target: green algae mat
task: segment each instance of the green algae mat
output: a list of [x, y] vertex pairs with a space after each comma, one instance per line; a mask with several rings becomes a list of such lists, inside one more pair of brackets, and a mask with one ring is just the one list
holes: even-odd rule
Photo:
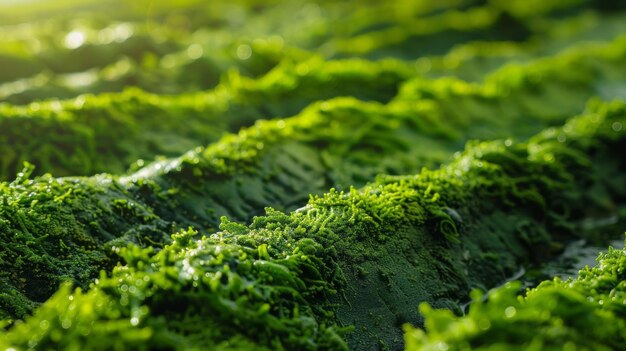
[[0, 350], [557, 350], [626, 350], [626, 84], [626, 6], [618, 1], [599, 0], [287, 1], [32, 0], [0, 2]]

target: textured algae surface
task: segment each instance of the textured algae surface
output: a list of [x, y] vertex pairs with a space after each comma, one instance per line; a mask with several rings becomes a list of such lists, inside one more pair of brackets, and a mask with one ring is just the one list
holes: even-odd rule
[[[406, 322], [420, 323], [418, 313], [404, 308], [424, 301], [459, 310], [459, 304], [469, 289], [492, 286], [514, 274], [519, 264], [545, 255], [561, 241], [578, 235], [575, 228], [562, 225], [568, 214], [593, 209], [592, 202], [584, 200], [583, 186], [601, 187], [614, 196], [596, 205], [625, 197], [624, 186], [593, 176], [593, 162], [624, 143], [624, 133], [614, 131], [613, 124], [626, 122], [626, 106], [620, 104], [596, 104], [594, 112], [573, 119], [562, 128], [549, 130], [520, 145], [498, 141], [472, 145], [448, 166], [413, 176], [385, 177], [358, 190], [336, 191], [311, 199], [304, 209], [288, 214], [269, 209], [267, 215], [256, 217], [248, 227], [223, 218], [218, 232], [197, 239], [197, 232], [185, 231], [174, 234], [172, 242], [156, 253], [154, 248], [112, 248], [123, 258], [110, 277], [103, 273], [86, 293], [66, 286], [24, 323], [18, 323], [5, 335], [7, 345], [27, 345], [106, 348], [136, 343], [146, 348], [162, 346], [196, 348], [218, 345], [235, 348], [302, 349], [332, 349], [372, 347], [371, 337], [386, 345], [398, 344], [399, 332], [383, 328], [391, 322], [398, 326]], [[507, 225], [498, 224], [497, 215], [481, 216], [496, 204]], [[624, 160], [614, 158], [615, 166], [623, 170]], [[567, 146], [557, 139], [561, 132], [569, 141]], [[217, 324], [213, 327], [197, 327], [200, 322]], [[523, 231], [524, 226], [532, 226], [534, 232]]]
[[[618, 350], [624, 348], [622, 249], [601, 254], [596, 268], [585, 268], [572, 280], [549, 280], [525, 292], [512, 280], [531, 275], [575, 241], [604, 246], [624, 227], [626, 189], [624, 180], [626, 107], [624, 14], [618, 3], [599, 1], [536, 1], [350, 2], [203, 2], [190, 0], [174, 5], [155, 2], [78, 2], [42, 1], [39, 6], [5, 5], [0, 42], [0, 108], [0, 241], [0, 349], [207, 349], [230, 350], [472, 350], [561, 349]], [[64, 15], [71, 6], [80, 20]]]

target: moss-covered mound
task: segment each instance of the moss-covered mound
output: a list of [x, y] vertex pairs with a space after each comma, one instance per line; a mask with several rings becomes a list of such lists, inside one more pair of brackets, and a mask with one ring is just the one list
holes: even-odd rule
[[587, 267], [580, 271], [577, 278], [564, 281], [556, 278], [552, 281], [544, 281], [539, 286], [520, 295], [520, 284], [510, 283], [489, 293], [488, 302], [483, 302], [480, 293], [476, 293], [467, 315], [459, 318], [446, 310], [433, 310], [426, 304], [420, 308], [425, 317], [427, 334], [422, 331], [407, 327], [406, 341], [408, 350], [586, 350], [620, 350], [626, 347], [624, 308], [626, 304], [625, 280], [626, 250], [610, 248], [598, 257], [598, 265], [592, 268]]
[[[515, 274], [520, 265], [549, 257], [563, 241], [581, 234], [566, 221], [594, 210], [610, 210], [603, 206], [626, 198], [626, 188], [612, 176], [624, 171], [625, 159], [612, 157], [612, 150], [624, 146], [626, 134], [617, 127], [626, 122], [626, 106], [620, 103], [598, 104], [587, 114], [573, 119], [563, 127], [545, 131], [523, 144], [500, 141], [472, 145], [452, 163], [435, 171], [424, 171], [415, 176], [383, 178], [361, 189], [344, 192], [333, 191], [321, 197], [313, 197], [305, 207], [289, 214], [268, 209], [265, 216], [256, 217], [249, 227], [222, 219], [219, 232], [197, 239], [193, 230], [174, 234], [174, 241], [160, 250], [111, 247], [122, 256], [124, 264], [114, 268], [112, 276], [101, 275], [86, 293], [65, 287], [39, 309], [26, 323], [17, 325], [6, 335], [7, 345], [108, 348], [134, 345], [143, 348], [169, 347], [198, 348], [221, 344], [225, 349], [343, 349], [347, 343], [356, 349], [371, 349], [377, 342], [389, 346], [400, 344], [400, 326], [406, 322], [421, 324], [417, 309], [406, 309], [425, 301], [457, 310], [470, 288], [487, 288]], [[581, 189], [592, 187], [605, 196], [591, 199]], [[137, 217], [140, 207], [128, 207], [129, 217]]]

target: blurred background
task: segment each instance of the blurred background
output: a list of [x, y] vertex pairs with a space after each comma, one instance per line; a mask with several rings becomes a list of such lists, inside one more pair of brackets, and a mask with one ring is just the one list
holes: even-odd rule
[[[582, 40], [609, 40], [624, 31], [625, 18], [616, 11], [622, 2], [570, 0], [546, 1], [459, 0], [431, 1], [260, 1], [256, 0], [212, 1], [186, 0], [179, 1], [149, 0], [126, 1], [116, 0], [2, 0], [0, 4], [0, 101], [23, 104], [39, 99], [72, 97], [79, 94], [119, 91], [129, 86], [136, 86], [152, 92], [169, 94], [213, 88], [223, 81], [227, 71], [233, 70], [245, 77], [259, 77], [284, 61], [302, 61], [316, 54], [326, 59], [356, 57], [378, 60], [391, 57], [413, 63], [417, 71], [434, 75], [455, 75], [469, 79], [479, 79], [485, 72], [507, 61], [524, 61], [530, 57], [555, 52]], [[439, 57], [451, 52], [443, 62], [419, 58]], [[463, 56], [480, 56], [471, 62], [461, 63]], [[493, 45], [466, 46], [477, 41]]]

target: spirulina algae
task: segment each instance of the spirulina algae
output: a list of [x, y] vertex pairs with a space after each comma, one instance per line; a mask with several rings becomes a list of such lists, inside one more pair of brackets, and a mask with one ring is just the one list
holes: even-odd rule
[[[57, 47], [40, 26], [23, 25], [18, 28], [41, 47], [0, 37], [0, 60], [18, 69], [0, 72], [0, 79], [21, 80], [0, 86], [0, 96], [27, 106], [1, 105], [0, 178], [13, 180], [0, 184], [0, 272], [0, 348], [301, 350], [401, 349], [405, 325], [407, 347], [492, 348], [541, 347], [623, 348], [622, 321], [619, 316], [620, 250], [605, 254], [598, 269], [585, 270], [576, 282], [546, 282], [523, 298], [513, 283], [489, 295], [490, 303], [474, 302], [467, 316], [459, 319], [471, 289], [486, 290], [520, 274], [520, 267], [539, 264], [557, 255], [571, 239], [602, 239], [584, 229], [579, 220], [600, 215], [622, 216], [625, 197], [623, 148], [624, 104], [588, 98], [623, 99], [624, 40], [618, 14], [606, 15], [604, 2], [455, 1], [414, 6], [402, 1], [378, 3], [354, 12], [349, 3], [316, 5], [299, 14], [300, 4], [271, 5], [229, 4], [248, 20], [253, 12], [275, 19], [270, 32], [261, 20], [241, 28], [259, 37], [238, 39], [240, 28], [228, 34], [213, 15], [226, 9], [217, 1], [200, 9], [191, 2], [177, 9], [152, 2], [150, 8], [160, 23], [74, 23], [50, 10], [46, 26], [80, 31], [87, 37], [76, 49]], [[127, 39], [100, 46], [96, 35], [102, 29], [132, 29]], [[143, 21], [144, 2], [133, 2], [123, 21]], [[98, 75], [96, 82], [76, 88], [71, 79]], [[577, 339], [590, 325], [613, 324]], [[424, 302], [447, 313], [422, 307], [426, 322], [417, 307]], [[515, 324], [523, 314], [535, 324]], [[79, 55], [74, 65], [64, 65], [71, 55]], [[585, 109], [584, 113], [558, 128], [566, 119]], [[408, 326], [428, 328], [426, 335]], [[573, 314], [557, 305], [573, 306]], [[44, 66], [49, 71], [32, 76]]]

